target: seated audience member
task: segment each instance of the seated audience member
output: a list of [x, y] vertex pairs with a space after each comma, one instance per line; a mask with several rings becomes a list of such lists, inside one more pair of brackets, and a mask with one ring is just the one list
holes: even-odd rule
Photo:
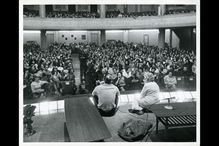
[[62, 93], [60, 94], [65, 95], [75, 95], [77, 90], [77, 86], [73, 83], [75, 82], [68, 81], [64, 81], [66, 82], [62, 85]]
[[164, 78], [164, 82], [167, 89], [172, 91], [173, 90], [177, 89], [176, 88], [177, 81], [175, 76], [173, 76], [171, 71], [169, 71], [168, 76], [167, 74]]
[[195, 59], [192, 66], [192, 72], [195, 77], [196, 74], [196, 64]]
[[119, 88], [120, 91], [125, 91], [124, 86], [126, 85], [124, 76], [122, 76], [122, 75], [119, 71], [118, 76], [116, 79], [115, 85]]
[[35, 80], [31, 83], [31, 89], [33, 93], [33, 94], [36, 98], [37, 95], [43, 95], [44, 92], [45, 94], [45, 89], [42, 89], [42, 86], [47, 83], [49, 82], [45, 81], [41, 81], [39, 76], [35, 76]]
[[61, 76], [57, 69], [58, 68], [53, 68], [53, 71], [50, 73], [52, 74], [51, 78], [53, 83], [54, 83], [54, 87], [56, 91], [55, 92], [58, 96], [60, 93], [61, 86], [60, 81]]
[[140, 94], [140, 98], [133, 102], [132, 109], [129, 109], [129, 112], [139, 114], [137, 115], [141, 115], [148, 111], [151, 105], [152, 105], [159, 102], [159, 94], [160, 90], [159, 87], [155, 81], [154, 83], [154, 75], [151, 73], [145, 73], [144, 78], [144, 86]]
[[84, 88], [86, 87], [82, 84], [80, 84], [78, 88], [79, 88], [79, 94], [87, 94], [89, 92]]
[[112, 79], [111, 75], [107, 75], [105, 78], [105, 83], [100, 85], [96, 86], [92, 93], [92, 95], [94, 98], [95, 104], [99, 111], [102, 116], [112, 116], [116, 113], [118, 105], [118, 96], [120, 95], [120, 91], [119, 90], [116, 86], [112, 84]]

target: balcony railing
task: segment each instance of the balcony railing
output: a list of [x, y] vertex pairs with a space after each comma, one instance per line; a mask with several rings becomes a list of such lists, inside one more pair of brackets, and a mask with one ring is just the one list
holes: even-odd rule
[[38, 17], [28, 18], [24, 18], [23, 24], [24, 28], [24, 30], [39, 30], [43, 29], [50, 30], [93, 30], [107, 29], [109, 30], [112, 29], [149, 29], [162, 28], [179, 27], [196, 26], [196, 13], [187, 14], [178, 14], [177, 16], [173, 15], [157, 16], [148, 16], [133, 18], [42, 18]]

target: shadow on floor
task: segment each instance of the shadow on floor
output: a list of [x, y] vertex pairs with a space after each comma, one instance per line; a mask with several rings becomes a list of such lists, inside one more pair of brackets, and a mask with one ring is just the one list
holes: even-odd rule
[[196, 127], [184, 127], [182, 128], [174, 128], [168, 129], [167, 135], [166, 133], [165, 135], [165, 130], [159, 130], [158, 134], [154, 133], [156, 132], [154, 131], [150, 134], [150, 138], [152, 142], [196, 142]]

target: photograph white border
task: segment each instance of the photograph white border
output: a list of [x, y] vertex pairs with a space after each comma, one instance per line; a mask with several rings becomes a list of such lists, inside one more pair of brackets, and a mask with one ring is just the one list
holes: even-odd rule
[[[19, 145], [22, 146], [51, 146], [61, 146], [72, 145], [70, 146], [77, 145], [103, 145], [107, 146], [118, 145], [124, 145], [128, 146], [135, 145], [139, 145], [166, 146], [199, 146], [200, 144], [200, 0], [19, 0]], [[44, 142], [23, 142], [23, 5], [25, 4], [61, 4], [195, 4], [196, 6], [196, 42], [197, 74], [197, 78], [196, 82], [197, 88], [197, 95], [198, 97], [196, 103], [197, 103], [196, 110], [197, 114], [196, 142], [136, 142], [132, 143], [126, 142], [107, 142], [103, 143], [101, 142], [97, 143], [93, 142], [67, 142], [48, 142], [50, 143]]]

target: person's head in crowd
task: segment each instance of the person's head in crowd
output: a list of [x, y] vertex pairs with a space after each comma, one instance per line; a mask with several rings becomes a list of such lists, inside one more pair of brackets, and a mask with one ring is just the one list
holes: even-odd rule
[[112, 82], [112, 76], [109, 74], [108, 73], [105, 77], [104, 82], [107, 84], [111, 84]]
[[34, 75], [34, 80], [35, 82], [39, 82], [40, 80], [40, 76], [37, 74]]
[[144, 73], [144, 82], [146, 83], [155, 81], [154, 80], [154, 76], [151, 72], [148, 72]]
[[120, 78], [122, 77], [122, 73], [120, 72], [119, 71], [117, 75], [119, 79]]
[[169, 77], [173, 77], [173, 71], [171, 69], [169, 72], [168, 70], [168, 75]]

